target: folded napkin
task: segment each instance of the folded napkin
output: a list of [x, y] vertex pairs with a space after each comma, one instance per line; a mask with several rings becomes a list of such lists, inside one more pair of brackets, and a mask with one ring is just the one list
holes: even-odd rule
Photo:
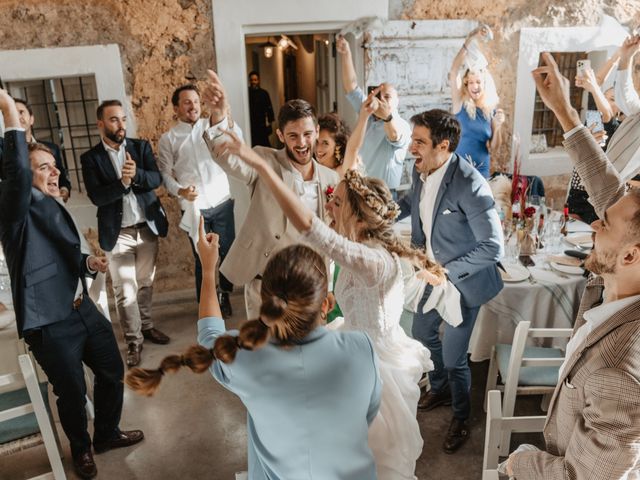
[[[434, 287], [423, 308], [421, 313], [425, 313], [435, 308], [444, 320], [444, 321], [455, 327], [462, 323], [462, 316], [460, 306], [460, 293], [454, 285], [449, 281]], [[401, 264], [403, 276], [405, 296], [404, 309], [415, 313], [422, 298], [427, 284], [421, 279], [417, 277], [417, 274], [410, 263], [401, 259]]]
[[551, 255], [546, 258], [550, 262], [554, 262], [563, 265], [575, 267], [580, 267], [583, 261], [577, 258], [561, 255]]
[[579, 246], [584, 245], [591, 245], [593, 241], [592, 234], [579, 234], [577, 235], [566, 236], [565, 240], [573, 245]]
[[200, 211], [196, 206], [195, 202], [188, 202], [185, 209], [180, 222], [179, 227], [187, 232], [193, 243], [197, 252], [197, 245], [199, 237], [199, 231]]

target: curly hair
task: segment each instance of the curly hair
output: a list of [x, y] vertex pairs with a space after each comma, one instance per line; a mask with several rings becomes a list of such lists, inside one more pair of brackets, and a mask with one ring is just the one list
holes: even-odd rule
[[318, 117], [318, 123], [320, 131], [325, 130], [332, 136], [336, 144], [336, 148], [335, 157], [338, 165], [341, 165], [343, 161], [347, 143], [351, 134], [350, 129], [336, 113], [328, 113]]

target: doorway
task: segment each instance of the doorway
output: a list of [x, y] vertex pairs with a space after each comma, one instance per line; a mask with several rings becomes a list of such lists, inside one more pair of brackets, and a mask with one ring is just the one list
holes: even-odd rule
[[[318, 115], [337, 110], [337, 98], [338, 84], [335, 45], [335, 31], [304, 34], [294, 34], [280, 33], [276, 35], [265, 36], [245, 35], [245, 44], [247, 64], [245, 77], [248, 81], [249, 72], [258, 72], [260, 79], [260, 87], [269, 94], [276, 120], [280, 108], [284, 103], [292, 99], [299, 98], [306, 100], [316, 108]], [[275, 133], [270, 138], [271, 146], [280, 147]], [[271, 129], [275, 132], [277, 125], [277, 120]]]

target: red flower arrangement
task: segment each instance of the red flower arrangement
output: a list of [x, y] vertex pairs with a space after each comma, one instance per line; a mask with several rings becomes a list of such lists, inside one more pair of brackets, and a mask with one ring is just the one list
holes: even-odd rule
[[535, 214], [536, 212], [536, 208], [532, 206], [531, 206], [524, 208], [524, 214], [526, 218], [532, 218]]

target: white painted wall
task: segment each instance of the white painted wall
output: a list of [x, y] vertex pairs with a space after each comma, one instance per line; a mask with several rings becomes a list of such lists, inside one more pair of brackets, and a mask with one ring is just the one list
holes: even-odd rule
[[606, 50], [611, 54], [623, 41], [628, 32], [614, 19], [604, 15], [601, 24], [596, 27], [536, 28], [523, 28], [520, 33], [520, 37], [514, 117], [514, 132], [519, 135], [523, 174], [543, 176], [570, 173], [572, 166], [567, 153], [560, 147], [552, 149], [543, 154], [529, 154], [536, 89], [531, 71], [537, 67], [540, 53], [545, 51], [556, 52], [588, 52], [596, 50]]
[[114, 44], [71, 47], [49, 48], [18, 50], [0, 50], [0, 76], [4, 82], [65, 77], [84, 75], [94, 75], [97, 88], [98, 100], [117, 99], [123, 102], [128, 118], [128, 135], [134, 137], [136, 132], [136, 124], [130, 100], [125, 91], [124, 78], [121, 59], [118, 45]]

